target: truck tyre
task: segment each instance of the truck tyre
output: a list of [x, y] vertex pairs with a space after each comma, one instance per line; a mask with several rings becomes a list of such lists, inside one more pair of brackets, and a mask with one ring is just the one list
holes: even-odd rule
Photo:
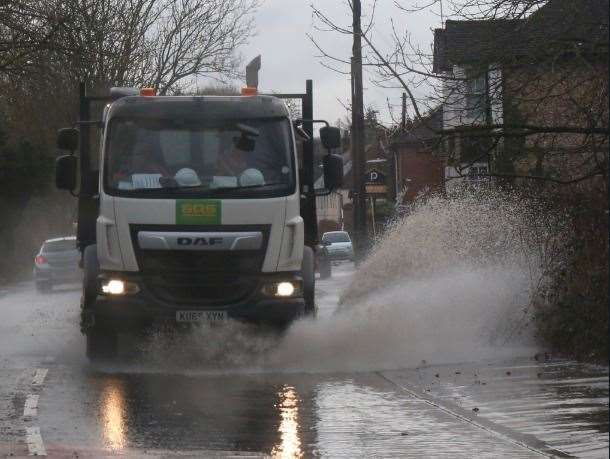
[[83, 286], [81, 304], [83, 309], [88, 309], [92, 308], [97, 296], [97, 277], [99, 273], [99, 263], [97, 255], [97, 248], [96, 243], [85, 247], [83, 254]]
[[83, 285], [81, 301], [81, 327], [86, 336], [86, 355], [92, 361], [103, 359], [110, 359], [116, 356], [117, 352], [117, 333], [108, 326], [96, 323], [93, 310], [97, 295], [97, 279], [99, 272], [99, 263], [97, 255], [97, 246], [94, 244], [86, 247], [83, 253]]
[[99, 326], [93, 326], [86, 331], [86, 354], [89, 360], [94, 361], [105, 359], [111, 359], [116, 357], [118, 349], [118, 338], [117, 333]]
[[301, 273], [303, 281], [303, 295], [305, 302], [305, 315], [310, 316], [315, 314], [315, 276], [314, 253], [311, 247], [305, 246], [303, 252], [302, 266]]

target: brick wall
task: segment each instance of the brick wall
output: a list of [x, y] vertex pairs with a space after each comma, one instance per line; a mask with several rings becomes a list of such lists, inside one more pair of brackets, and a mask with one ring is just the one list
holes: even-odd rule
[[396, 149], [398, 156], [398, 179], [399, 187], [407, 185], [407, 191], [402, 202], [408, 202], [412, 201], [421, 193], [438, 191], [442, 190], [444, 177], [442, 160], [431, 153], [430, 150], [411, 145], [398, 145]]

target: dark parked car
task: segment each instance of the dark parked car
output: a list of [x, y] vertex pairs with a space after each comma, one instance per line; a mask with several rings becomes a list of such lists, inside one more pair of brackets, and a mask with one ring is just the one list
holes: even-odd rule
[[331, 231], [323, 234], [321, 242], [327, 248], [330, 260], [348, 260], [353, 261], [354, 255], [351, 239], [346, 231]]
[[64, 237], [46, 240], [39, 251], [34, 260], [34, 277], [37, 290], [41, 292], [47, 292], [52, 290], [53, 286], [59, 284], [77, 282], [81, 280], [82, 276], [82, 272], [79, 267], [80, 253], [76, 246], [76, 237]]

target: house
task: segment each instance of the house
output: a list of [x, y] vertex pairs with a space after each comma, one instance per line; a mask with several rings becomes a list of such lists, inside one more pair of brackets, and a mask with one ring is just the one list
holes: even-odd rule
[[417, 196], [427, 192], [435, 192], [442, 191], [444, 186], [444, 172], [442, 158], [439, 154], [440, 132], [442, 128], [442, 120], [443, 112], [441, 106], [423, 118], [409, 123], [400, 131], [393, 136], [390, 146], [393, 156], [395, 176], [395, 195], [401, 202], [397, 204], [406, 204], [415, 200]]
[[516, 29], [516, 21], [502, 20], [476, 21], [457, 21], [447, 20], [444, 29], [435, 29], [433, 71], [443, 79], [441, 99], [442, 103], [442, 125], [445, 132], [444, 146], [445, 156], [444, 178], [446, 191], [450, 191], [464, 180], [479, 181], [490, 172], [489, 160], [493, 145], [489, 142], [490, 138], [471, 136], [464, 127], [476, 128], [480, 126], [499, 125], [503, 124], [502, 91], [502, 68], [497, 50], [504, 48]]
[[[595, 136], [596, 129], [607, 128], [608, 66], [608, 0], [550, 0], [526, 18], [513, 20], [447, 21], [444, 28], [435, 30], [433, 71], [443, 80], [442, 88], [444, 147], [446, 154], [444, 177], [447, 191], [465, 181], [478, 183], [501, 179], [507, 181], [531, 176], [569, 181], [587, 174], [601, 173], [598, 165], [607, 153], [607, 140]], [[582, 130], [582, 134], [575, 133], [573, 129]]]
[[[515, 58], [513, 64], [506, 66], [504, 82], [504, 114], [507, 126], [523, 124], [555, 128], [558, 132], [513, 132], [505, 140], [503, 147], [505, 159], [504, 172], [517, 175], [529, 175], [547, 177], [567, 182], [584, 178], [598, 176], [593, 182], [605, 181], [608, 147], [608, 24], [609, 0], [552, 0], [523, 21], [521, 49], [527, 51], [527, 57]], [[593, 134], [594, 129], [605, 128], [607, 133]], [[582, 130], [580, 134], [568, 130], [572, 128]]]

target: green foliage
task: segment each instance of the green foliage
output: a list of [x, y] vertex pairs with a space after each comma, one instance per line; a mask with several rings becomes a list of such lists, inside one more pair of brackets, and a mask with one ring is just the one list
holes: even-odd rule
[[[33, 197], [46, 195], [50, 191], [54, 166], [54, 162], [48, 147], [42, 145], [36, 145], [30, 141], [22, 138], [10, 140], [4, 119], [0, 119], [0, 211], [3, 223], [0, 227], [0, 250], [3, 255], [0, 259], [0, 281], [9, 280], [19, 275], [21, 269], [32, 268], [29, 264], [31, 253], [39, 243], [40, 236], [29, 240], [23, 235], [33, 233], [41, 226], [37, 219], [44, 214], [48, 218], [52, 218], [53, 214], [47, 215], [48, 205], [43, 207], [38, 213], [26, 222], [22, 221], [30, 203]], [[29, 263], [20, 263], [26, 259]]]
[[48, 187], [53, 171], [53, 159], [43, 146], [35, 146], [29, 140], [21, 139], [14, 145], [8, 144], [3, 134], [0, 138], [0, 195], [7, 196], [18, 194], [29, 194], [41, 192]]

